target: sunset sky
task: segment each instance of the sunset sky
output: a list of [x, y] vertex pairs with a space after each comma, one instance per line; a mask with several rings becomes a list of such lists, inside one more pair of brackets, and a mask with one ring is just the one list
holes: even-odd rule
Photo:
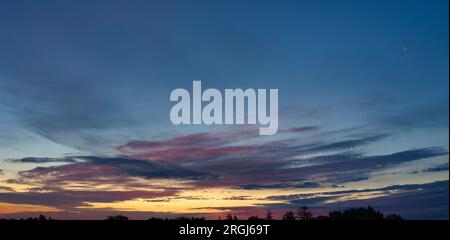
[[[143, 219], [151, 217], [202, 216], [212, 219], [231, 213], [244, 217], [252, 215], [264, 216], [269, 209], [278, 219], [283, 212], [307, 205], [317, 215], [333, 210], [371, 205], [385, 213], [398, 213], [408, 219], [448, 219], [449, 209], [449, 61], [448, 0], [392, 1], [388, 0], [304, 1], [139, 1], [108, 1], [6, 0], [0, 2], [0, 218], [19, 218], [43, 214], [60, 219], [102, 219], [111, 214], [122, 214], [134, 219]], [[279, 130], [275, 136], [260, 136], [255, 125], [173, 125], [169, 119], [171, 91], [176, 88], [192, 89], [192, 80], [201, 80], [204, 88], [279, 89]]]

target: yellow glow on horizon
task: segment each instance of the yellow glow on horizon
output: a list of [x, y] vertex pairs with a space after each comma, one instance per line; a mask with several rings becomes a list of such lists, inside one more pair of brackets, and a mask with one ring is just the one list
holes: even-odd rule
[[138, 199], [116, 202], [105, 203], [101, 202], [87, 202], [88, 206], [79, 207], [85, 209], [96, 209], [111, 208], [120, 211], [141, 211], [145, 212], [149, 211], [156, 212], [181, 213], [217, 213], [226, 211], [227, 208], [244, 207], [255, 207], [266, 204], [286, 203], [286, 201], [278, 200], [268, 200], [267, 197], [271, 196], [295, 194], [303, 193], [306, 194], [311, 194], [329, 190], [331, 189], [275, 189], [253, 190], [222, 188], [210, 188], [208, 189], [200, 189], [186, 190], [181, 192], [175, 196], [152, 199]]
[[57, 208], [40, 205], [22, 204], [18, 204], [4, 203], [0, 202], [0, 214], [8, 214], [24, 212], [58, 212], [63, 211]]

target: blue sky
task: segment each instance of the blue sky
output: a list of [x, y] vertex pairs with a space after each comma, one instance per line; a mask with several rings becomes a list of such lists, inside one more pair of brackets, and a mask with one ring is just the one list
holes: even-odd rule
[[[192, 80], [202, 80], [203, 88], [279, 88], [280, 132], [272, 138], [241, 134], [224, 146], [274, 146], [282, 141], [293, 141], [299, 145], [316, 144], [327, 145], [350, 140], [362, 140], [364, 147], [344, 147], [332, 150], [308, 152], [308, 159], [336, 154], [360, 154], [360, 159], [420, 149], [436, 149], [430, 155], [402, 165], [393, 164], [381, 171], [401, 172], [427, 169], [447, 163], [447, 169], [423, 176], [408, 174], [399, 178], [387, 178], [385, 172], [371, 172], [363, 185], [369, 187], [383, 187], [396, 184], [423, 184], [448, 180], [448, 0], [428, 1], [123, 1], [2, 1], [0, 11], [0, 167], [5, 188], [8, 180], [17, 178], [20, 172], [32, 171], [42, 165], [35, 163], [19, 163], [10, 161], [28, 157], [57, 158], [70, 156], [125, 157], [154, 161], [147, 156], [172, 162], [172, 156], [154, 154], [134, 147], [133, 143], [159, 141], [171, 147], [170, 139], [193, 135], [242, 130], [237, 127], [226, 128], [214, 126], [173, 126], [169, 120], [170, 92], [176, 88], [192, 88]], [[188, 157], [184, 162], [176, 161], [177, 166], [208, 172], [211, 165], [203, 165]], [[296, 152], [286, 157], [289, 147], [274, 157], [299, 158]], [[311, 127], [317, 130], [302, 135], [295, 128]], [[312, 180], [324, 181], [331, 186], [334, 180], [311, 175]], [[233, 149], [218, 152], [223, 157]], [[349, 188], [362, 187], [351, 181]], [[215, 173], [226, 179], [226, 173]], [[213, 147], [222, 146], [224, 140]], [[363, 141], [371, 137], [377, 140]]]

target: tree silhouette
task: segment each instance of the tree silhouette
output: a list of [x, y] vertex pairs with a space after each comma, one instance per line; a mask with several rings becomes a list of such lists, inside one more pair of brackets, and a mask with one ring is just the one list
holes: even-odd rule
[[309, 211], [308, 207], [304, 206], [300, 207], [297, 211], [297, 216], [299, 220], [311, 220], [313, 216], [312, 212]]
[[282, 219], [285, 220], [295, 220], [295, 216], [294, 212], [290, 211], [289, 211], [285, 213]]
[[[314, 217], [308, 207], [304, 206], [299, 208], [296, 212], [290, 211], [287, 212], [283, 215], [282, 220], [331, 220], [348, 220], [352, 221], [357, 220], [380, 220], [393, 221], [404, 220], [399, 214], [391, 214], [384, 216], [384, 214], [376, 210], [370, 206], [366, 207], [354, 208], [348, 209], [343, 211], [341, 210], [330, 211], [327, 216], [320, 216]], [[180, 216], [173, 218], [156, 218], [154, 217], [147, 219], [151, 221], [183, 221], [187, 220], [196, 221], [205, 220], [205, 217], [190, 217]], [[22, 218], [18, 220], [29, 221], [42, 221], [55, 220], [40, 214], [38, 217]], [[266, 214], [265, 218], [259, 218], [257, 215], [249, 217], [248, 220], [274, 220], [271, 212], [269, 209]], [[104, 220], [110, 220], [114, 221], [121, 220], [129, 220], [129, 218], [123, 215], [113, 215], [108, 217]], [[238, 220], [238, 216], [228, 213], [225, 218], [227, 220]], [[13, 219], [0, 219], [1, 221], [10, 220], [15, 220]], [[217, 220], [221, 220], [220, 215]]]
[[270, 210], [268, 212], [267, 210], [266, 219], [267, 220], [273, 220], [272, 213]]
[[115, 215], [113, 216], [108, 216], [106, 220], [115, 221], [120, 221], [129, 220], [129, 218], [125, 216], [121, 215]]
[[237, 216], [235, 214], [234, 216], [230, 213], [229, 212], [226, 216], [226, 220], [238, 220]]
[[[202, 221], [206, 219], [203, 217], [193, 217], [179, 216], [181, 217], [177, 217], [173, 220], [184, 221], [190, 220], [195, 221]], [[165, 218], [167, 219], [165, 220], [171, 220], [169, 219]]]
[[384, 215], [380, 212], [373, 209], [373, 208], [369, 206], [366, 208], [354, 208], [343, 211], [345, 212], [337, 211], [333, 211], [329, 213], [329, 218], [332, 220], [382, 220], [384, 219]]
[[252, 216], [247, 219], [249, 220], [261, 220], [257, 215], [256, 216]]
[[328, 216], [318, 216], [314, 218], [312, 213], [311, 213], [306, 206], [300, 208], [296, 213], [297, 218], [292, 211], [287, 211], [283, 217], [283, 220], [293, 220], [297, 219], [302, 220], [404, 220], [401, 216], [397, 214], [391, 214], [384, 217], [383, 213], [374, 209], [369, 206], [366, 208], [360, 207], [362, 208], [354, 208], [343, 211], [337, 210], [329, 212]]
[[403, 220], [403, 219], [400, 215], [396, 214], [390, 214], [386, 216], [385, 219], [386, 220], [390, 220], [394, 221]]

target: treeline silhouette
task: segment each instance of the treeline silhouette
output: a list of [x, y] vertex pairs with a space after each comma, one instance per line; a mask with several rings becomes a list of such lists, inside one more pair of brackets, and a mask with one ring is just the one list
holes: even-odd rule
[[397, 214], [393, 214], [385, 215], [379, 211], [377, 211], [373, 208], [369, 206], [366, 208], [361, 207], [359, 208], [353, 208], [343, 211], [338, 210], [329, 212], [327, 216], [320, 216], [314, 217], [313, 212], [309, 211], [308, 207], [305, 206], [298, 209], [295, 213], [291, 211], [286, 212], [283, 216], [282, 220], [404, 220], [401, 216]]
[[43, 215], [39, 215], [38, 217], [32, 217], [16, 219], [0, 219], [1, 221], [8, 220], [12, 220], [29, 221], [48, 221], [57, 220], [49, 217], [47, 217]]
[[[286, 221], [301, 220], [342, 220], [346, 221], [365, 220], [373, 221], [390, 220], [404, 220], [400, 215], [396, 214], [391, 214], [385, 215], [379, 211], [377, 211], [369, 205], [367, 208], [362, 207], [358, 208], [353, 208], [346, 210], [342, 211], [338, 210], [334, 211], [330, 211], [327, 216], [320, 215], [316, 217], [314, 215], [307, 206], [303, 206], [295, 211], [289, 211], [284, 214], [281, 219]], [[188, 220], [192, 220], [196, 221], [205, 220], [205, 217], [188, 217], [166, 218], [158, 218], [152, 217], [147, 220], [153, 221], [182, 220], [180, 221]], [[246, 220], [275, 220], [273, 216], [271, 211], [268, 211], [264, 217], [260, 217], [256, 215], [248, 217]], [[218, 217], [218, 220], [244, 220], [246, 219], [240, 219], [235, 215], [229, 213], [224, 218]], [[113, 216], [109, 216], [106, 220], [128, 220], [128, 217], [121, 215], [117, 215]]]
[[[342, 211], [339, 210], [331, 211], [326, 215], [314, 216], [313, 212], [309, 210], [308, 206], [304, 206], [294, 211], [288, 211], [282, 216], [281, 220], [290, 221], [300, 220], [307, 221], [317, 220], [322, 221], [330, 220], [334, 221], [338, 220], [351, 221], [364, 221], [368, 220], [371, 221], [394, 220], [404, 220], [399, 214], [389, 214], [385, 216], [382, 212], [376, 210], [370, 206], [366, 208], [362, 207], [358, 208], [353, 208]], [[182, 217], [170, 218], [157, 218], [153, 217], [148, 219], [150, 221], [185, 221], [189, 220], [194, 221], [200, 221], [207, 220], [203, 217], [188, 217], [180, 216]], [[246, 220], [275, 220], [272, 215], [272, 211], [268, 211], [265, 216], [261, 218], [256, 215], [248, 218]], [[130, 220], [127, 216], [121, 215], [113, 215], [108, 217], [104, 220], [113, 221], [125, 221]], [[22, 218], [17, 220], [34, 221], [50, 221], [54, 219], [41, 215], [36, 218]], [[224, 219], [218, 216], [218, 220], [244, 220], [246, 219], [240, 219], [235, 215], [228, 213]]]

